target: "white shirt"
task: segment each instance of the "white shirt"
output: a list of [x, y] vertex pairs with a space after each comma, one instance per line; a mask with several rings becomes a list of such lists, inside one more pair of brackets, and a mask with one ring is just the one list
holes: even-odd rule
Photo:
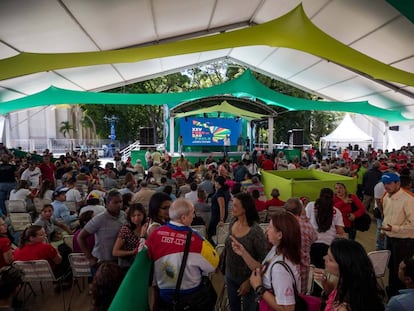
[[10, 200], [21, 200], [26, 201], [26, 200], [31, 193], [32, 192], [28, 189], [25, 189], [23, 188], [16, 191], [15, 189], [11, 190], [10, 195]]
[[80, 193], [77, 189], [74, 188], [70, 188], [66, 193], [66, 201], [68, 201], [77, 202], [77, 203], [82, 201], [82, 197]]
[[[377, 199], [382, 199], [382, 198], [384, 195], [385, 191], [384, 184], [381, 182], [380, 182], [376, 184], [374, 188], [374, 198]], [[377, 203], [375, 200], [375, 207], [377, 207]]]
[[285, 267], [280, 264], [275, 264], [276, 261], [283, 261], [289, 266], [293, 273], [295, 278], [297, 288], [300, 289], [301, 287], [301, 281], [299, 270], [299, 266], [294, 264], [289, 260], [285, 258], [284, 261], [282, 255], [275, 255], [276, 248], [274, 245], [267, 255], [263, 262], [263, 266], [267, 266], [267, 268], [263, 275], [262, 279], [264, 287], [268, 289], [273, 289], [276, 299], [279, 305], [290, 305], [295, 304], [295, 300], [293, 286], [293, 281], [290, 273], [286, 269]]
[[194, 204], [198, 202], [198, 192], [196, 191], [191, 191], [185, 194], [185, 199], [188, 199], [189, 200]]
[[38, 168], [40, 167], [34, 167], [36, 168], [32, 171], [31, 172], [28, 168], [22, 173], [21, 178], [21, 180], [26, 180], [30, 182], [30, 187], [34, 188], [38, 188], [39, 186], [39, 179], [41, 175], [41, 170]]
[[105, 207], [100, 205], [88, 205], [86, 206], [85, 206], [80, 209], [79, 216], [80, 216], [84, 213], [88, 211], [93, 211], [93, 217], [102, 213], [105, 211]]
[[323, 232], [318, 232], [318, 227], [316, 219], [316, 210], [315, 205], [314, 207], [315, 202], [309, 202], [306, 208], [306, 214], [309, 219], [312, 226], [314, 227], [318, 234], [318, 239], [314, 243], [322, 243], [330, 245], [333, 240], [337, 235], [336, 228], [338, 226], [344, 227], [343, 221], [342, 214], [335, 206], [334, 211], [333, 218], [331, 226], [327, 231]]

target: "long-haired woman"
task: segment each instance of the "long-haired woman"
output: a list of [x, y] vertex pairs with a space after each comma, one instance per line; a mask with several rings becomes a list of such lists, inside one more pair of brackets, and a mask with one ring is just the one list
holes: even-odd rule
[[274, 310], [279, 310], [294, 311], [296, 303], [293, 287], [294, 282], [299, 289], [300, 287], [301, 238], [299, 223], [293, 214], [280, 208], [273, 216], [266, 232], [268, 241], [274, 246], [270, 250], [261, 264], [252, 257], [246, 250], [241, 243], [232, 237], [232, 246], [235, 253], [241, 256], [247, 265], [252, 271], [250, 278], [250, 284], [261, 301], [259, 306], [261, 310], [268, 310], [270, 308]]
[[113, 250], [113, 256], [118, 256], [118, 264], [122, 267], [120, 268], [128, 269], [131, 265], [140, 247], [144, 244], [145, 240], [144, 238], [148, 227], [146, 213], [143, 205], [139, 203], [135, 203], [128, 209], [127, 216], [127, 223], [122, 226], [120, 230], [117, 238], [114, 245]]
[[[244, 248], [256, 261], [261, 262], [265, 257], [268, 250], [266, 239], [262, 228], [258, 225], [259, 219], [254, 200], [250, 194], [245, 192], [240, 192], [233, 197], [232, 220], [230, 223], [229, 234], [240, 243], [244, 246]], [[254, 290], [251, 288], [249, 279], [251, 271], [242, 258], [232, 250], [232, 241], [229, 236], [225, 242], [224, 256], [225, 260], [225, 273], [230, 310], [235, 311], [242, 310], [242, 304], [244, 310], [255, 310], [256, 304]]]
[[149, 223], [147, 231], [147, 237], [157, 228], [167, 223], [169, 219], [169, 209], [171, 205], [172, 201], [171, 197], [167, 193], [161, 192], [155, 192], [152, 196], [149, 202], [149, 210], [148, 214], [149, 218]]
[[[371, 310], [375, 311], [384, 310], [382, 291], [379, 286], [372, 263], [362, 245], [355, 241], [346, 239], [334, 239], [325, 258], [325, 270], [315, 269], [315, 279], [321, 282], [326, 292], [330, 292], [326, 305], [325, 311], [337, 310], [338, 311], [356, 311]], [[325, 273], [336, 276], [336, 281], [333, 283], [327, 280]]]
[[324, 268], [324, 262], [323, 258], [327, 253], [329, 246], [335, 237], [339, 236], [342, 237], [346, 237], [346, 234], [344, 230], [344, 226], [341, 212], [336, 207], [335, 209], [333, 199], [334, 195], [333, 190], [329, 188], [322, 188], [318, 199], [314, 202], [310, 202], [306, 207], [306, 214], [312, 225], [316, 230], [318, 234], [318, 238], [311, 246], [311, 250], [310, 254], [311, 258], [311, 264], [312, 264], [319, 268]]

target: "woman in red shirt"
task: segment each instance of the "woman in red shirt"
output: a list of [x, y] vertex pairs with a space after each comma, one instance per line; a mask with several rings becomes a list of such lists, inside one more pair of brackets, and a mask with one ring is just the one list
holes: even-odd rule
[[55, 276], [60, 276], [63, 272], [59, 265], [62, 261], [62, 257], [58, 251], [51, 244], [45, 243], [46, 234], [44, 228], [38, 225], [32, 225], [24, 230], [21, 236], [19, 249], [18, 247], [14, 253], [14, 261], [22, 261], [39, 260], [43, 259], [48, 261], [51, 267], [54, 272]]
[[365, 213], [365, 209], [363, 204], [357, 196], [353, 194], [348, 194], [346, 187], [343, 183], [336, 183], [335, 185], [334, 206], [340, 210], [342, 214], [344, 225], [344, 229], [346, 233], [348, 233], [350, 239], [354, 240], [356, 236], [356, 230], [352, 222], [357, 218], [361, 216]]

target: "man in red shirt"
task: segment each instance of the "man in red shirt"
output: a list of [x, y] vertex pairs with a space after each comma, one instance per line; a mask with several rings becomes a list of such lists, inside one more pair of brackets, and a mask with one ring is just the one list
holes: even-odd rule
[[53, 185], [54, 183], [55, 185], [55, 170], [56, 168], [54, 164], [51, 160], [51, 158], [49, 155], [45, 155], [44, 157], [43, 155], [43, 161], [39, 166], [40, 169], [42, 174], [42, 180], [46, 180], [47, 179], [51, 181]]

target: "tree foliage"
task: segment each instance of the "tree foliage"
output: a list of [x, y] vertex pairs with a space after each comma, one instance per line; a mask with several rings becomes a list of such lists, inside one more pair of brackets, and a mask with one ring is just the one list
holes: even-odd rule
[[[168, 75], [110, 90], [107, 92], [126, 93], [163, 93], [184, 92], [197, 89], [210, 87], [240, 76], [246, 69], [236, 64], [229, 64], [225, 62], [217, 62], [211, 64], [186, 70]], [[86, 114], [94, 119], [98, 136], [108, 138], [110, 125], [105, 121], [103, 117], [114, 115], [120, 119], [116, 124], [116, 136], [121, 142], [126, 143], [139, 139], [139, 128], [144, 127], [154, 127], [156, 135], [156, 143], [162, 143], [163, 123], [163, 106], [151, 105], [83, 105]], [[271, 107], [279, 114], [275, 120], [274, 142], [287, 141], [287, 132], [291, 129], [304, 129], [305, 143], [316, 143], [320, 137], [332, 131], [337, 113], [313, 111], [288, 111], [282, 107]], [[286, 95], [314, 100], [319, 98], [294, 87], [261, 74], [255, 73], [257, 79], [270, 88]], [[258, 135], [268, 135], [267, 128], [267, 119], [258, 123], [259, 128]]]

